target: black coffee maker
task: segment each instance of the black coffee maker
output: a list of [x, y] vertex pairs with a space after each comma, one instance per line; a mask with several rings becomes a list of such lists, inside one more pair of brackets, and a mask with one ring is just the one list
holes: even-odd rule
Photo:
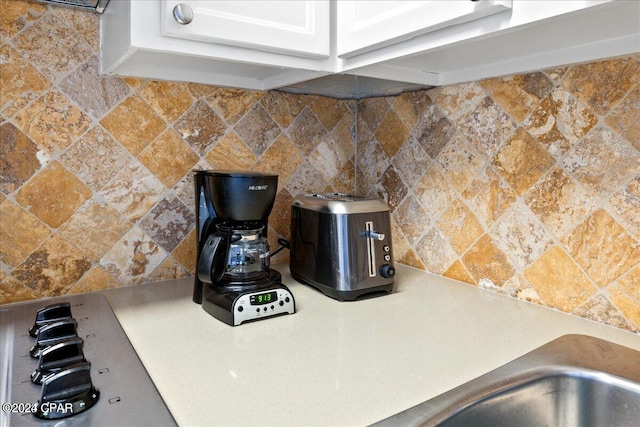
[[232, 326], [247, 322], [295, 312], [294, 296], [281, 282], [281, 273], [269, 268], [270, 254], [267, 238], [268, 217], [274, 205], [277, 188], [278, 176], [242, 171], [219, 170], [215, 171], [196, 171], [194, 176], [197, 236], [196, 268], [193, 301], [202, 305], [203, 309], [216, 318]]

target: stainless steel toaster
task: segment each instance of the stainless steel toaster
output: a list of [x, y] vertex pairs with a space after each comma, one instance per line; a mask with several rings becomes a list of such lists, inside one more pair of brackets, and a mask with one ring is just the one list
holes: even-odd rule
[[330, 194], [307, 194], [298, 196], [293, 200], [291, 210], [290, 272], [296, 280], [314, 287], [330, 297], [343, 301], [387, 294], [393, 289], [395, 271], [393, 257], [389, 209], [385, 202], [378, 198], [357, 196], [338, 193]]

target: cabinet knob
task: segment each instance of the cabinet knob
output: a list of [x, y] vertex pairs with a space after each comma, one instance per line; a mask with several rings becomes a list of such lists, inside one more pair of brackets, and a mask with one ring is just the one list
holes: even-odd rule
[[173, 14], [174, 18], [178, 23], [182, 25], [186, 25], [192, 22], [194, 15], [192, 8], [188, 5], [183, 3], [176, 5], [173, 9]]

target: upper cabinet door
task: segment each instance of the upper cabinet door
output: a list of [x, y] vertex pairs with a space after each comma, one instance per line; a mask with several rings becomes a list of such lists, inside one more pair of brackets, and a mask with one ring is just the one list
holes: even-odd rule
[[265, 51], [319, 59], [328, 58], [330, 54], [330, 5], [328, 0], [306, 1], [259, 1], [161, 0], [161, 34], [166, 36], [252, 48]]
[[337, 5], [337, 55], [342, 58], [347, 58], [409, 39], [416, 36], [442, 28], [476, 19], [511, 9], [511, 0], [433, 0], [423, 1], [411, 0], [405, 1], [395, 0], [391, 1], [373, 0], [338, 0]]

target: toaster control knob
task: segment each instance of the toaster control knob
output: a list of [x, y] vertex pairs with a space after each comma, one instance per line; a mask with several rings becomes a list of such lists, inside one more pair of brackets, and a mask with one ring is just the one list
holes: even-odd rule
[[380, 267], [380, 274], [385, 278], [389, 278], [395, 276], [395, 272], [396, 272], [395, 268], [390, 264], [385, 264]]

